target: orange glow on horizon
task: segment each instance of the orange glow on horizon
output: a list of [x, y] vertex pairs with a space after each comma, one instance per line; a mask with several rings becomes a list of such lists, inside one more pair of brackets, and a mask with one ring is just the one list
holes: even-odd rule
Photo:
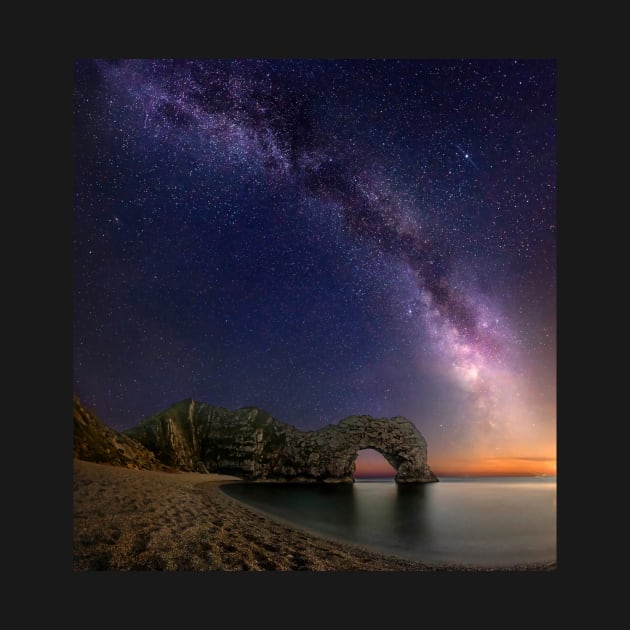
[[[534, 476], [539, 475], [552, 476], [556, 475], [557, 467], [556, 457], [528, 457], [506, 456], [504, 457], [481, 457], [473, 459], [461, 458], [447, 458], [433, 461], [429, 457], [429, 466], [438, 477], [461, 476]], [[370, 477], [393, 477], [397, 471], [376, 451], [361, 451], [357, 457], [355, 478]]]
[[356, 462], [355, 478], [368, 477], [395, 477], [396, 471], [385, 459], [380, 453], [371, 449], [360, 450]]
[[457, 460], [449, 462], [428, 463], [438, 477], [443, 476], [533, 476], [537, 475], [554, 476], [557, 471], [557, 462], [555, 458], [535, 457], [530, 458], [526, 457], [492, 457], [475, 460]]

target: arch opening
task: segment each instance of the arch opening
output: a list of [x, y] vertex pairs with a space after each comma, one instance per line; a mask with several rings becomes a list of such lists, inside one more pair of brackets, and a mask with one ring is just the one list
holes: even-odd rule
[[387, 460], [383, 453], [373, 448], [366, 448], [357, 450], [357, 455], [354, 463], [355, 465], [353, 479], [366, 479], [370, 478], [389, 479], [393, 479], [397, 473], [397, 469]]

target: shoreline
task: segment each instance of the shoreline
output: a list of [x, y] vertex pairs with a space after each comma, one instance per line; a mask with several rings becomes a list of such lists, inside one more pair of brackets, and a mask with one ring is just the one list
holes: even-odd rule
[[294, 523], [288, 519], [268, 512], [261, 508], [251, 505], [232, 496], [222, 490], [224, 486], [241, 483], [251, 483], [245, 480], [221, 481], [215, 482], [222, 495], [246, 509], [262, 516], [276, 525], [291, 530], [300, 532], [326, 543], [339, 545], [388, 560], [417, 566], [417, 568], [403, 568], [399, 570], [426, 571], [498, 572], [505, 571], [511, 572], [518, 571], [548, 571], [557, 569], [557, 561], [553, 560], [524, 563], [517, 563], [510, 565], [483, 565], [441, 562], [427, 562], [412, 559], [385, 552], [376, 547], [350, 541], [341, 537], [323, 533], [312, 528]]
[[237, 482], [244, 483], [242, 479], [225, 475], [135, 470], [74, 459], [73, 465], [73, 570], [78, 571], [95, 570], [118, 571], [156, 570], [161, 571], [402, 571], [477, 572], [556, 571], [556, 562], [500, 567], [478, 567], [463, 565], [433, 565], [383, 554], [301, 528], [271, 516], [228, 495], [221, 490], [221, 486]]

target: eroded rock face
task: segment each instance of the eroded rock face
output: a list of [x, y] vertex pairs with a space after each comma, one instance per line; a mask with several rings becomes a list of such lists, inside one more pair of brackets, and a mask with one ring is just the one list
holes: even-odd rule
[[108, 427], [91, 412], [82, 405], [78, 397], [73, 396], [73, 456], [79, 459], [101, 463], [105, 463], [135, 469], [162, 470], [166, 468], [158, 460], [154, 454], [137, 441]]
[[400, 483], [438, 481], [427, 464], [427, 442], [412, 422], [400, 417], [386, 419], [367, 416], [352, 416], [316, 431], [305, 432], [280, 422], [262, 410], [250, 407], [233, 411], [186, 399], [163, 412], [147, 418], [125, 433], [141, 443], [157, 457], [163, 464], [187, 471], [212, 472], [236, 475], [250, 480], [279, 481], [293, 481], [352, 482], [358, 450], [369, 448], [379, 451], [397, 471], [396, 481]]

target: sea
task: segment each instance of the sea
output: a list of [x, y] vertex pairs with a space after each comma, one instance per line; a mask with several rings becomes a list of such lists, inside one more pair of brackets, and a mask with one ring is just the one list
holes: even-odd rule
[[485, 567], [505, 567], [520, 564], [556, 561], [556, 477], [445, 477], [435, 484], [396, 484], [393, 479], [357, 479], [354, 484], [315, 484], [237, 483], [221, 486], [225, 493], [279, 520], [333, 539], [358, 545], [370, 550], [437, 565], [455, 564]]

